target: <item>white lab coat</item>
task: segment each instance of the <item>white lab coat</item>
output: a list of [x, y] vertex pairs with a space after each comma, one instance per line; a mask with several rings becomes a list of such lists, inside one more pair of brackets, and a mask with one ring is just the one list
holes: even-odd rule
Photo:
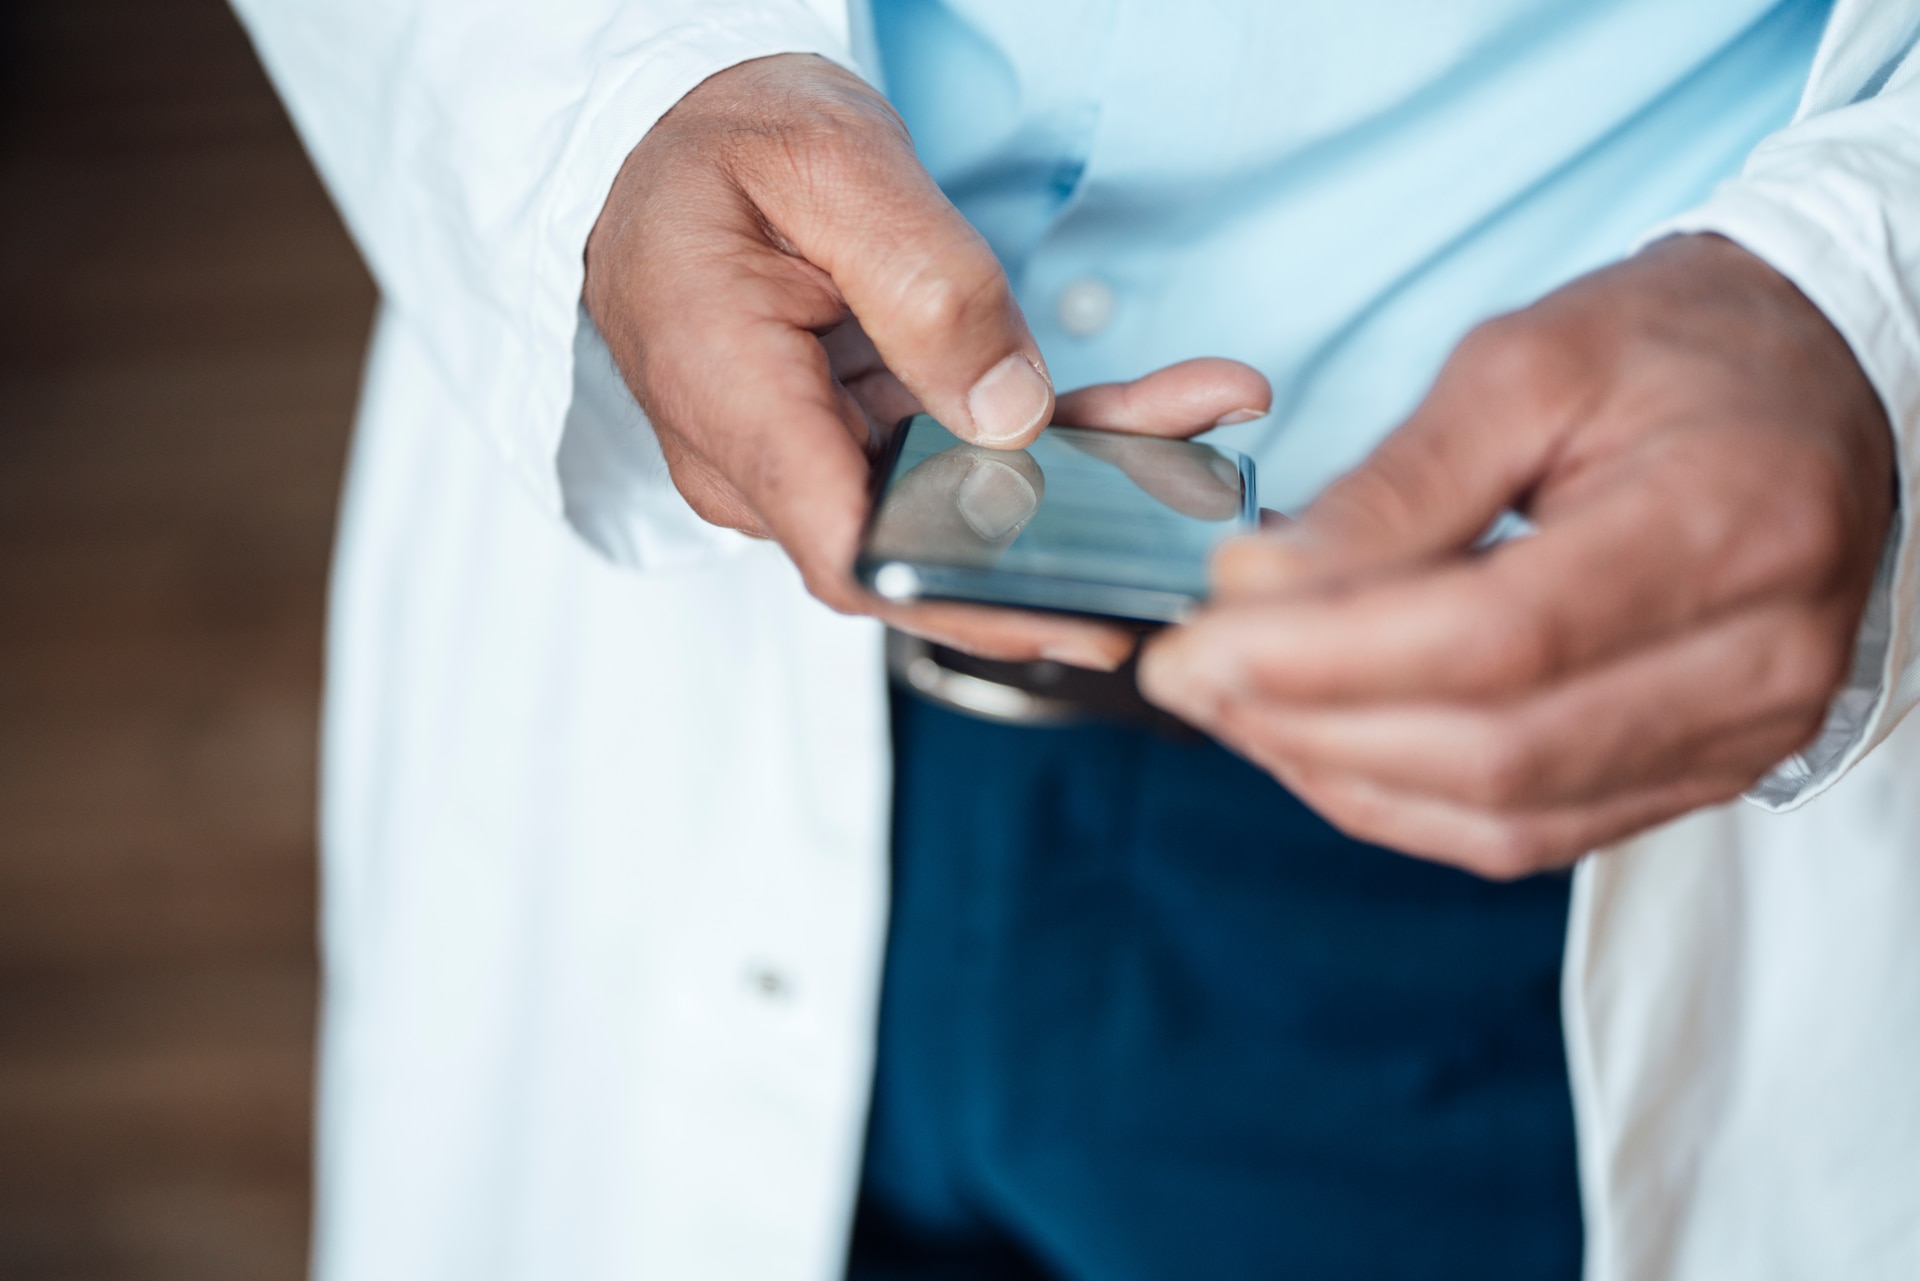
[[[888, 752], [878, 628], [815, 605], [777, 550], [701, 524], [674, 492], [651, 436], [578, 308], [584, 240], [622, 158], [655, 119], [707, 74], [754, 56], [801, 49], [859, 65], [861, 15], [835, 0], [238, 0], [238, 6], [384, 293], [342, 519], [329, 646], [324, 803], [326, 1000], [320, 1109], [317, 1271], [323, 1281], [589, 1281], [636, 1278], [826, 1281], [838, 1270], [858, 1167], [885, 908]], [[1710, 811], [1586, 862], [1577, 879], [1565, 988], [1593, 1278], [1920, 1278], [1920, 722], [1891, 732], [1920, 694], [1920, 581], [1909, 520], [1898, 535], [1855, 677], [1819, 746], [1768, 783], [1767, 804]], [[1677, 225], [1732, 234], [1796, 279], [1845, 332], [1886, 402], [1900, 438], [1905, 513], [1920, 497], [1920, 152], [1920, 0], [1840, 0], [1798, 121], [1757, 153], [1747, 175]]]

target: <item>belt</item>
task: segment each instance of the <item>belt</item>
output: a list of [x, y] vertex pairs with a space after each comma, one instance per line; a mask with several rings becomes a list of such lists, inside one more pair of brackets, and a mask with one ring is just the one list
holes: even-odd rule
[[1002, 723], [1042, 726], [1105, 722], [1148, 727], [1184, 740], [1201, 737], [1191, 726], [1148, 702], [1140, 693], [1136, 678], [1138, 650], [1115, 672], [1098, 672], [1049, 661], [1005, 662], [979, 658], [890, 629], [886, 636], [887, 666], [892, 679], [928, 701], [968, 715]]

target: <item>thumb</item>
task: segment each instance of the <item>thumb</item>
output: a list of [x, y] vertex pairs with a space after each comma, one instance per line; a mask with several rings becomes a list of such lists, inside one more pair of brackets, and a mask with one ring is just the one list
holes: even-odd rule
[[904, 129], [887, 108], [888, 127], [851, 132], [846, 145], [836, 146], [819, 180], [767, 193], [760, 201], [768, 216], [806, 260], [825, 271], [889, 368], [927, 411], [963, 441], [1000, 448], [1024, 447], [1051, 419], [1055, 403], [1051, 379], [999, 262], [984, 239], [951, 204], [919, 163]]
[[1297, 519], [1227, 543], [1215, 554], [1212, 569], [1216, 597], [1263, 595], [1414, 567], [1502, 537], [1515, 527], [1501, 519], [1522, 502], [1544, 473], [1567, 416], [1555, 406], [1567, 398], [1538, 394], [1539, 376], [1526, 368], [1525, 339], [1512, 337], [1513, 318], [1484, 325], [1461, 343], [1415, 412], [1358, 466], [1332, 483]]

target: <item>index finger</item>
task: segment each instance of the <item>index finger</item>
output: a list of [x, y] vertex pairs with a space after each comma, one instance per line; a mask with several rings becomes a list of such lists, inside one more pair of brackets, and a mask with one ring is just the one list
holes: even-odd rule
[[1271, 386], [1259, 371], [1239, 361], [1222, 358], [1197, 358], [1167, 366], [1133, 380], [1092, 385], [1059, 395], [1053, 422], [1058, 425], [1095, 428], [1124, 434], [1186, 438], [1215, 427], [1253, 420], [1269, 412], [1272, 399]]
[[1057, 425], [1093, 428], [1108, 434], [1076, 443], [1077, 447], [1118, 467], [1146, 492], [1173, 509], [1203, 520], [1229, 520], [1240, 508], [1242, 482], [1237, 465], [1209, 446], [1169, 447], [1162, 438], [1184, 439], [1219, 426], [1248, 421], [1264, 415], [1271, 406], [1271, 388], [1264, 376], [1247, 364], [1223, 358], [1198, 358], [1167, 366], [1134, 380], [1093, 385], [1060, 395], [1055, 420]]
[[[825, 351], [811, 333], [774, 314], [717, 297], [710, 305], [682, 313], [680, 324], [653, 335], [649, 357], [657, 370], [673, 372], [650, 380], [650, 400], [667, 409], [673, 426], [737, 492], [762, 526], [793, 560], [811, 592], [837, 609], [858, 610], [861, 605], [850, 574], [867, 511], [870, 472], [865, 415], [851, 397], [833, 383]], [[726, 353], [729, 369], [724, 377], [709, 376], [715, 351]]]

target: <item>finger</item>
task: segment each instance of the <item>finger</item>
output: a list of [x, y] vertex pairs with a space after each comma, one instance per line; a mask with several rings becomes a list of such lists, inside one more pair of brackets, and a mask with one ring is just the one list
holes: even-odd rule
[[1178, 445], [1156, 437], [1186, 437], [1221, 425], [1249, 421], [1265, 414], [1271, 405], [1271, 387], [1259, 372], [1241, 362], [1218, 358], [1202, 358], [1171, 365], [1133, 381], [1099, 384], [1062, 395], [1055, 417], [1056, 424], [1100, 429], [1102, 435], [1072, 439], [1073, 447], [1117, 466], [1144, 491], [1172, 509], [1205, 521], [1225, 521], [1237, 516], [1243, 504], [1243, 482], [1236, 462], [1205, 444]]
[[1469, 698], [1519, 694], [1697, 624], [1772, 597], [1843, 596], [1829, 580], [1835, 534], [1814, 529], [1790, 512], [1769, 510], [1762, 484], [1749, 485], [1729, 474], [1743, 464], [1728, 459], [1717, 476], [1664, 462], [1588, 496], [1580, 507], [1543, 516], [1539, 534], [1426, 569], [1338, 590], [1289, 596], [1256, 613], [1220, 612], [1221, 626], [1262, 632], [1237, 647], [1244, 664], [1195, 676], [1252, 688], [1285, 700]]
[[1265, 415], [1271, 407], [1272, 391], [1264, 376], [1247, 364], [1223, 358], [1199, 358], [1170, 365], [1132, 381], [1097, 384], [1060, 395], [1053, 421], [1059, 425], [1095, 428], [1113, 432], [1154, 436], [1188, 437], [1214, 427], [1252, 420]]
[[1054, 403], [1050, 377], [1000, 264], [982, 236], [958, 213], [919, 163], [905, 129], [877, 94], [849, 74], [830, 110], [859, 118], [860, 128], [841, 132], [860, 143], [807, 146], [797, 163], [788, 149], [758, 150], [738, 176], [758, 208], [804, 259], [825, 270], [889, 368], [924, 407], [961, 439], [1000, 448], [1026, 445], [1050, 420]]
[[769, 538], [769, 533], [736, 488], [709, 463], [685, 444], [677, 435], [665, 430], [657, 430], [656, 435], [672, 481], [694, 512], [709, 523], [762, 539]]
[[1415, 412], [1354, 470], [1332, 483], [1291, 528], [1224, 548], [1215, 561], [1216, 591], [1244, 593], [1287, 589], [1308, 582], [1359, 575], [1420, 562], [1468, 547], [1497, 517], [1533, 486], [1586, 404], [1584, 378], [1556, 338], [1521, 315], [1485, 323], [1462, 341]]
[[[1257, 747], [1263, 757], [1363, 778], [1409, 794], [1512, 814], [1600, 802], [1653, 785], [1702, 776], [1739, 776], [1750, 784], [1809, 740], [1819, 724], [1800, 714], [1745, 721], [1687, 735], [1688, 745], [1669, 744], [1660, 761], [1614, 757], [1597, 747], [1589, 756], [1579, 735], [1571, 752], [1564, 741], [1538, 743], [1538, 750], [1528, 751], [1526, 731], [1509, 731], [1497, 721], [1431, 709], [1410, 709], [1352, 714], [1358, 725], [1341, 716], [1266, 705], [1223, 709], [1211, 723], [1192, 722], [1222, 738]], [[1413, 740], [1412, 744], [1385, 742], [1392, 734]]]
[[1512, 816], [1407, 793], [1359, 777], [1270, 766], [1249, 754], [1330, 822], [1353, 838], [1414, 856], [1455, 866], [1492, 880], [1510, 880], [1541, 871], [1567, 867], [1587, 854], [1692, 811], [1734, 799], [1745, 787], [1738, 777], [1701, 778], [1651, 786], [1604, 802]]
[[1822, 624], [1782, 610], [1756, 611], [1605, 667], [1574, 681], [1509, 704], [1482, 707], [1450, 704], [1374, 704], [1344, 709], [1247, 700], [1213, 710], [1176, 706], [1169, 709], [1211, 729], [1218, 723], [1240, 738], [1259, 741], [1264, 752], [1438, 798], [1506, 810], [1586, 802], [1689, 775], [1741, 773], [1755, 778], [1813, 737], [1845, 665]]
[[884, 363], [857, 320], [850, 318], [821, 337], [834, 378], [849, 391], [867, 415], [877, 439], [883, 441], [898, 424], [924, 409]]
[[1110, 671], [1122, 665], [1132, 653], [1139, 635], [1134, 630], [1085, 618], [950, 602], [930, 601], [903, 605], [884, 603], [875, 608], [876, 615], [895, 628], [948, 647], [983, 658], [1013, 662], [1050, 661], [1093, 670]]
[[[792, 304], [775, 281], [743, 271], [732, 275], [715, 266], [703, 274], [708, 287], [678, 310], [678, 324], [655, 327], [647, 345], [649, 412], [656, 422], [674, 424], [673, 432], [714, 473], [723, 476], [758, 522], [792, 557], [812, 592], [837, 609], [858, 611], [866, 604], [849, 576], [869, 502], [870, 464], [864, 444], [870, 428], [858, 406], [831, 379], [826, 354], [811, 333], [791, 322]], [[732, 368], [727, 378], [707, 376], [713, 350], [729, 352]]]

